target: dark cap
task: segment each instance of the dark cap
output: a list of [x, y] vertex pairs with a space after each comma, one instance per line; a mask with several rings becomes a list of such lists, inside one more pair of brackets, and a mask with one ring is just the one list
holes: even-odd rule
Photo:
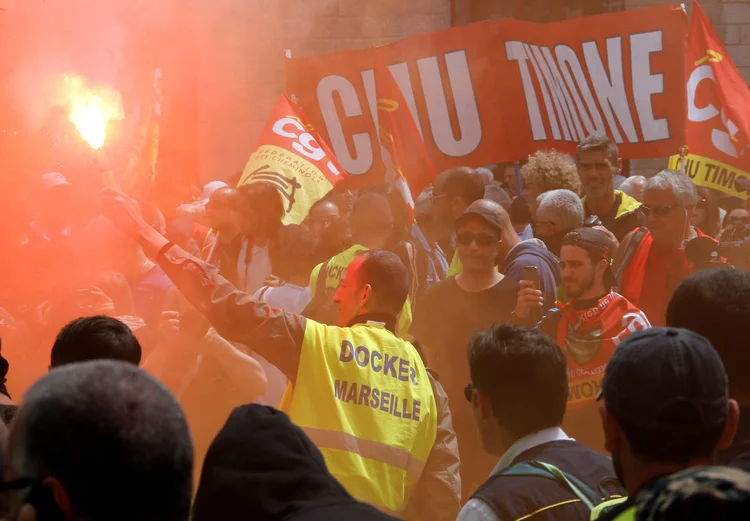
[[460, 226], [462, 222], [473, 216], [479, 217], [489, 225], [499, 234], [501, 234], [503, 228], [502, 223], [498, 215], [491, 210], [480, 205], [472, 205], [461, 214], [456, 220], [456, 229]]
[[607, 367], [601, 390], [596, 399], [604, 399], [608, 410], [614, 417], [635, 427], [677, 436], [694, 433], [700, 433], [723, 424], [728, 416], [728, 400], [727, 377], [720, 357], [707, 339], [688, 330], [673, 328], [651, 328], [633, 334], [618, 346]]
[[570, 245], [579, 247], [607, 261], [610, 266], [605, 273], [604, 280], [605, 285], [609, 287], [613, 287], [617, 285], [616, 279], [612, 271], [611, 266], [616, 247], [614, 242], [610, 239], [608, 235], [602, 231], [594, 228], [584, 227], [573, 230], [565, 235], [561, 246]]

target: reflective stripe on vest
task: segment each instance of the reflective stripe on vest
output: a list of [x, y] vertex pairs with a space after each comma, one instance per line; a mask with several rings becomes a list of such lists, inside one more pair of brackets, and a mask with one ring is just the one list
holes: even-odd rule
[[415, 348], [380, 325], [369, 323], [346, 328], [327, 326], [307, 320], [294, 391], [285, 395], [282, 408], [311, 438], [321, 450], [329, 470], [352, 496], [381, 510], [398, 513], [404, 510], [419, 481], [437, 435], [437, 409], [429, 376]]
[[353, 435], [344, 432], [309, 428], [302, 428], [305, 432], [320, 449], [336, 449], [355, 453], [364, 458], [372, 459], [403, 470], [415, 481], [419, 480], [425, 467], [425, 463], [413, 457], [408, 451], [379, 442], [361, 439]]

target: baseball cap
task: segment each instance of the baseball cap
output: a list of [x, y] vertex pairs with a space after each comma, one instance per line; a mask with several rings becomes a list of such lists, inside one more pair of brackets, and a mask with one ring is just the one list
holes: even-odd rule
[[608, 365], [597, 399], [604, 399], [608, 410], [617, 419], [644, 430], [682, 435], [700, 433], [718, 426], [725, 422], [728, 414], [728, 397], [727, 378], [721, 359], [711, 344], [705, 337], [684, 329], [670, 328], [651, 328], [632, 334], [617, 347]]
[[222, 181], [211, 181], [205, 185], [201, 194], [196, 201], [205, 206], [213, 193], [219, 189], [228, 187], [228, 184]]
[[41, 178], [42, 185], [45, 190], [48, 190], [60, 186], [70, 186], [70, 184], [63, 174], [56, 172], [49, 172], [42, 175]]
[[614, 243], [607, 234], [600, 230], [593, 228], [583, 227], [574, 230], [565, 235], [561, 246], [570, 245], [579, 247], [608, 261], [609, 266], [606, 271], [604, 277], [604, 282], [606, 286], [613, 287], [617, 285], [616, 279], [611, 267], [613, 258], [616, 248]]
[[502, 233], [503, 226], [499, 216], [491, 210], [481, 206], [476, 206], [472, 205], [463, 212], [456, 220], [455, 224], [457, 229], [464, 221], [473, 216], [478, 216], [494, 229], [498, 234]]

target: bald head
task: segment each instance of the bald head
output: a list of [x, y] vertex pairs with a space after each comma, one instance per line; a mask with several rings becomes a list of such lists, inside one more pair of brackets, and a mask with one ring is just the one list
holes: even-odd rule
[[230, 187], [225, 187], [217, 189], [213, 192], [209, 198], [209, 202], [219, 204], [233, 206], [236, 202], [237, 192], [236, 188]]
[[440, 173], [433, 184], [433, 192], [436, 215], [442, 224], [452, 227], [453, 221], [472, 203], [483, 198], [485, 191], [485, 185], [481, 176], [471, 167], [455, 167]]

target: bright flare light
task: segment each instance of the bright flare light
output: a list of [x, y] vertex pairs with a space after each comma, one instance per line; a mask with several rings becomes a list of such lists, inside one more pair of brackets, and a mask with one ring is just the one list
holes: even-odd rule
[[64, 81], [70, 121], [75, 125], [82, 138], [94, 149], [102, 148], [106, 140], [108, 122], [114, 120], [120, 120], [124, 118], [121, 96], [118, 92], [107, 87], [91, 87], [87, 85], [85, 79], [79, 76], [65, 76]]

